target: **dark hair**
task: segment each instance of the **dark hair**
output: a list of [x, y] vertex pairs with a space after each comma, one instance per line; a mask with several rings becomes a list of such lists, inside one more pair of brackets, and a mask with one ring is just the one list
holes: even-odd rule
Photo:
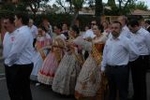
[[3, 19], [9, 19], [9, 22], [12, 24], [14, 24], [14, 20], [15, 20], [13, 16], [7, 16]]
[[29, 14], [25, 13], [18, 12], [15, 14], [17, 18], [22, 20], [22, 24], [24, 25], [28, 25], [29, 19], [28, 15]]
[[122, 26], [122, 24], [118, 21], [113, 21], [113, 23], [116, 23], [120, 25], [120, 29]]
[[127, 25], [130, 26], [128, 25], [132, 26], [130, 27], [139, 26], [139, 24], [138, 20], [134, 19], [132, 19], [132, 21], [131, 19]]
[[104, 32], [104, 28], [102, 24], [98, 24], [97, 26], [100, 31], [101, 29], [101, 32]]
[[61, 24], [55, 24], [57, 25], [53, 25], [55, 26], [62, 31], [62, 27]]
[[45, 28], [41, 25], [39, 25], [38, 28], [40, 28], [44, 31], [46, 32]]
[[150, 25], [150, 20], [147, 20], [144, 22]]
[[70, 27], [72, 28], [71, 29], [77, 33], [78, 36], [80, 32], [78, 27], [76, 26], [78, 25], [74, 25]]

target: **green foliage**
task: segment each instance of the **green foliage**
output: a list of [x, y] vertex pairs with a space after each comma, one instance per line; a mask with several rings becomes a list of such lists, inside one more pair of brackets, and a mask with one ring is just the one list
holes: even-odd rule
[[72, 0], [72, 4], [73, 4], [75, 9], [80, 10], [83, 6], [84, 0]]
[[123, 15], [121, 14], [125, 15], [129, 14], [132, 10], [138, 9], [143, 10], [148, 10], [148, 8], [145, 4], [144, 2], [140, 2], [136, 3], [137, 0], [118, 0], [118, 4], [119, 3], [117, 7], [116, 4], [115, 0], [108, 0], [107, 6], [110, 6], [111, 8], [111, 10], [107, 10], [105, 9], [104, 11], [106, 15]]
[[[34, 20], [35, 24], [35, 25], [40, 26], [43, 19], [48, 19], [48, 20], [52, 26], [57, 24], [66, 23], [69, 25], [71, 25], [72, 19], [73, 19], [73, 15], [67, 14], [68, 13], [56, 14], [49, 13], [47, 14], [41, 14], [36, 16]], [[80, 21], [80, 29], [83, 30], [84, 30], [84, 28], [85, 26], [90, 24], [90, 23], [93, 18], [93, 16], [89, 15], [79, 15], [77, 19]], [[33, 18], [33, 15], [30, 15], [31, 18]]]
[[129, 5], [129, 8], [130, 6], [133, 10], [134, 9], [147, 10], [148, 10], [148, 6], [144, 4], [146, 3], [143, 2], [141, 1], [136, 4], [134, 3]]

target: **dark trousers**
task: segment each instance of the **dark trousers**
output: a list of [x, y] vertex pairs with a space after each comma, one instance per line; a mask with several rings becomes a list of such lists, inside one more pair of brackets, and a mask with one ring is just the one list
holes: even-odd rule
[[134, 96], [133, 95], [134, 100], [147, 100], [147, 96], [146, 81], [146, 73], [147, 67], [149, 63], [148, 60], [149, 60], [149, 56], [145, 56], [141, 57], [141, 56], [135, 61], [130, 63], [131, 69], [132, 80], [133, 84]]
[[31, 72], [33, 68], [33, 64], [28, 64], [26, 65], [14, 65], [10, 67], [9, 68], [6, 64], [5, 67], [6, 81], [9, 94], [11, 100], [32, 100], [31, 90], [30, 89], [30, 79], [29, 79]]
[[88, 51], [85, 51], [84, 56], [85, 61], [87, 59], [89, 55]]
[[33, 47], [35, 47], [36, 42], [36, 38], [34, 38], [33, 43]]
[[128, 92], [129, 76], [129, 68], [128, 66], [124, 66], [120, 67], [122, 66], [117, 67], [113, 66], [107, 66], [106, 69], [106, 74], [108, 79], [109, 91], [109, 95], [108, 99], [109, 98], [108, 100], [116, 100], [117, 96], [117, 90], [119, 93], [119, 100], [127, 100]]

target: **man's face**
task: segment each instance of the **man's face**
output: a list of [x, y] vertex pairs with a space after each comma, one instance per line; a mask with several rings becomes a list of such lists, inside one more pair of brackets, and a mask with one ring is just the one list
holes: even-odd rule
[[12, 27], [14, 27], [14, 24], [10, 23], [9, 19], [4, 19], [4, 25], [5, 29], [9, 32], [12, 32]]
[[33, 23], [30, 19], [29, 21], [29, 26], [30, 28], [33, 24]]
[[137, 26], [133, 26], [133, 28], [130, 24], [128, 27], [129, 29], [132, 33], [136, 33], [137, 31]]
[[121, 25], [118, 23], [113, 23], [111, 29], [112, 31], [112, 35], [115, 37], [119, 36], [121, 31]]

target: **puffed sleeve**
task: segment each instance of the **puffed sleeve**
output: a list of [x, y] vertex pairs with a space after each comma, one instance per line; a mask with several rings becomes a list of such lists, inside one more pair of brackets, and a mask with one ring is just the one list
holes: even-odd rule
[[85, 40], [80, 36], [76, 38], [73, 42], [77, 45], [81, 47], [83, 49], [87, 51], [91, 51], [92, 49], [92, 42], [87, 41]]

